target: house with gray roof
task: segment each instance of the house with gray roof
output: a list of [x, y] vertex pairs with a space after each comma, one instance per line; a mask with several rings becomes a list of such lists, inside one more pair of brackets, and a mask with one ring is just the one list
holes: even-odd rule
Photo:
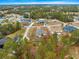
[[3, 38], [1, 39], [0, 40], [0, 48], [3, 48], [4, 44], [7, 40], [7, 38]]

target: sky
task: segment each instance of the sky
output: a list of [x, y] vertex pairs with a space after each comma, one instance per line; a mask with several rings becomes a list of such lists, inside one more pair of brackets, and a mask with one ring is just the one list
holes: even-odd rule
[[79, 0], [0, 0], [0, 4], [79, 4]]

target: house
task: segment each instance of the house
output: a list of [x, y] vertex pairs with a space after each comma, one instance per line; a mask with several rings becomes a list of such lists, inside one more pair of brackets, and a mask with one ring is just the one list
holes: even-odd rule
[[69, 25], [75, 27], [78, 29], [79, 29], [79, 21], [75, 22], [71, 22], [66, 25]]
[[30, 25], [31, 22], [32, 24], [32, 19], [20, 19], [16, 21], [20, 22], [22, 27], [25, 28]]
[[49, 30], [52, 34], [56, 32], [57, 33], [61, 33], [63, 30], [63, 25], [64, 23], [58, 20], [55, 19], [53, 20], [48, 21], [48, 26], [47, 26]]
[[32, 19], [18, 19], [20, 20], [16, 20], [22, 23], [31, 23], [32, 21]]
[[72, 22], [71, 25], [77, 27], [75, 28], [79, 29], [79, 21], [75, 22]]
[[18, 14], [12, 14], [14, 13], [10, 14], [5, 14], [5, 17], [3, 18], [7, 19], [12, 22], [16, 22], [17, 20], [24, 19], [24, 17], [23, 16]]
[[33, 40], [37, 40], [35, 39], [39, 40], [40, 38], [44, 38], [48, 39], [50, 37], [50, 33], [47, 27], [41, 26], [37, 26], [33, 27], [29, 30], [28, 35], [29, 38]]
[[0, 23], [5, 19], [2, 17], [0, 17]]
[[0, 11], [0, 14], [5, 14], [9, 11], [7, 10], [3, 10], [5, 11]]
[[75, 22], [79, 21], [79, 16], [75, 16], [73, 20], [75, 21], [73, 22]]
[[39, 19], [35, 22], [38, 23], [46, 23], [46, 20], [44, 19]]
[[[3, 48], [5, 43], [6, 43], [8, 38], [5, 37], [5, 38], [0, 39], [0, 48]], [[19, 40], [19, 36], [16, 35], [13, 40], [14, 42], [18, 42]]]
[[0, 39], [0, 48], [3, 48], [4, 44], [7, 40], [7, 38], [2, 38], [4, 39]]

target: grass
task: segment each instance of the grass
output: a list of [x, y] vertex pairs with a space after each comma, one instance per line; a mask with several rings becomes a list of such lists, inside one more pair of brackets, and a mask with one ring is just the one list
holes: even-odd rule
[[6, 37], [13, 38], [17, 35], [19, 35], [23, 36], [25, 31], [26, 30], [22, 29], [20, 30], [19, 30], [11, 34], [6, 36]]

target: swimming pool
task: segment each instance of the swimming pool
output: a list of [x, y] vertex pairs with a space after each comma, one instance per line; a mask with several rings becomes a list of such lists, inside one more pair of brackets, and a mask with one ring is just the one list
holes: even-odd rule
[[77, 29], [76, 27], [68, 25], [67, 25], [62, 29], [66, 32], [71, 32]]

